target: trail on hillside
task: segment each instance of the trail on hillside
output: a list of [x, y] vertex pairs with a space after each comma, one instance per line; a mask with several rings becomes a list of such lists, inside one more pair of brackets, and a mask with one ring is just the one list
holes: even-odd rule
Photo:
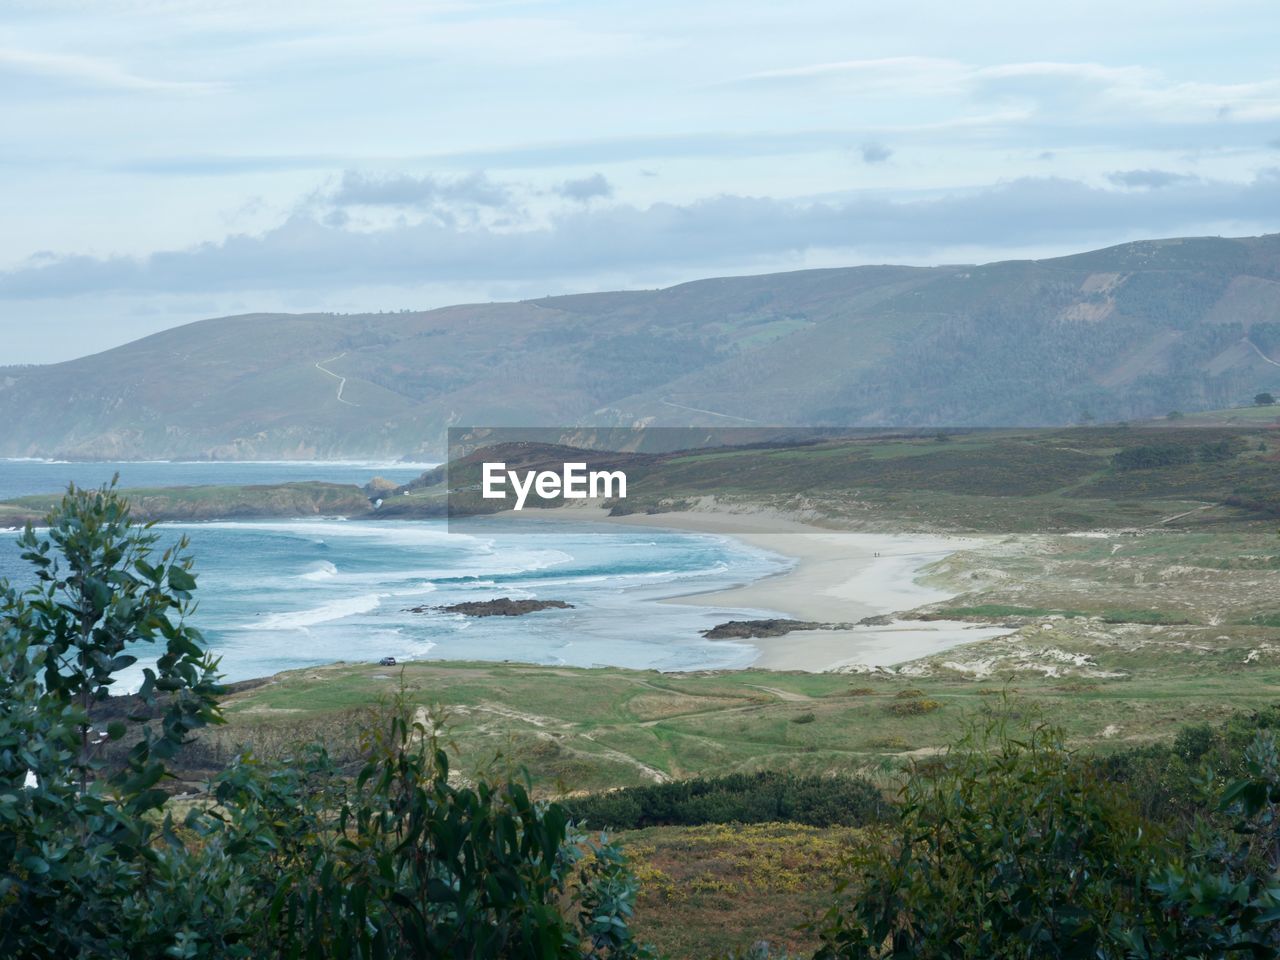
[[780, 700], [790, 702], [799, 702], [810, 701], [815, 698], [806, 695], [784, 690], [780, 688], [767, 686], [756, 684], [743, 684], [777, 696]]
[[690, 411], [742, 422], [755, 424], [762, 422], [757, 420], [721, 413], [715, 411], [683, 405], [664, 399], [659, 402], [674, 408]]
[[337, 374], [325, 368], [324, 364], [330, 363], [340, 359], [346, 355], [346, 350], [344, 352], [336, 356], [323, 361], [317, 361], [314, 366], [322, 372], [338, 380], [337, 392], [336, 397], [339, 402], [347, 405], [359, 407], [359, 404], [344, 399], [343, 394], [347, 378]]
[[1280, 367], [1280, 363], [1268, 357], [1249, 337], [1244, 337], [1245, 342], [1249, 344], [1258, 355], [1262, 359], [1269, 364]]

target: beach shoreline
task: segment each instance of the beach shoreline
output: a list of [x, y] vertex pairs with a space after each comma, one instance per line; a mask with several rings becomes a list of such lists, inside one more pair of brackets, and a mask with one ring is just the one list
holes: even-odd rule
[[810, 672], [876, 670], [939, 653], [956, 646], [1009, 633], [1009, 629], [957, 621], [891, 621], [883, 624], [855, 625], [861, 619], [888, 615], [950, 598], [954, 592], [919, 582], [924, 568], [961, 551], [977, 549], [990, 542], [990, 537], [869, 533], [821, 527], [779, 514], [767, 512], [735, 513], [702, 510], [686, 512], [608, 517], [601, 511], [597, 519], [623, 525], [662, 528], [727, 537], [793, 559], [792, 569], [725, 590], [679, 595], [662, 602], [703, 606], [757, 609], [808, 622], [855, 624], [849, 628], [795, 631], [781, 636], [741, 640], [760, 651], [751, 668]]

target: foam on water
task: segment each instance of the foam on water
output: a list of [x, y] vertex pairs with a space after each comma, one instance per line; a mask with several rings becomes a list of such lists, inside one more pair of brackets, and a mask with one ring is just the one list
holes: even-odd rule
[[338, 576], [338, 569], [331, 561], [323, 560], [311, 564], [309, 569], [305, 572], [299, 575], [299, 578], [304, 580], [319, 581]]
[[313, 608], [286, 613], [271, 614], [256, 622], [243, 624], [241, 629], [256, 630], [298, 630], [374, 611], [381, 605], [383, 595], [375, 594], [367, 594], [330, 601]]

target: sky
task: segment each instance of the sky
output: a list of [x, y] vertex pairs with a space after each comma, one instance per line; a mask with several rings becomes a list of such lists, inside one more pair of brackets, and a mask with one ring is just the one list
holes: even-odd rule
[[661, 287], [703, 277], [870, 263], [963, 263], [1051, 256], [1143, 238], [1184, 235], [1249, 235], [1280, 231], [1280, 6], [1272, 0], [1061, 0], [1051, 3], [824, 0], [405, 2], [385, 0], [0, 0], [0, 365], [64, 361], [198, 318], [256, 312], [377, 312], [608, 289]]

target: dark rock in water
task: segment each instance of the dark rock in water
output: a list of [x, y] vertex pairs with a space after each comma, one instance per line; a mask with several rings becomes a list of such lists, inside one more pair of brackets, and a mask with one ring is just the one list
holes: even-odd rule
[[842, 628], [848, 625], [786, 619], [765, 619], [746, 621], [730, 621], [718, 625], [702, 633], [706, 639], [743, 639], [781, 636], [793, 631], [832, 629]]
[[861, 619], [856, 623], [860, 626], [890, 626], [893, 622], [893, 618], [887, 615], [877, 615], [866, 617]]
[[504, 597], [485, 601], [472, 601], [443, 606], [421, 606], [409, 608], [407, 612], [424, 613], [431, 611], [438, 611], [476, 617], [499, 616], [519, 616], [547, 609], [572, 609], [574, 605], [561, 600], [513, 599]]

